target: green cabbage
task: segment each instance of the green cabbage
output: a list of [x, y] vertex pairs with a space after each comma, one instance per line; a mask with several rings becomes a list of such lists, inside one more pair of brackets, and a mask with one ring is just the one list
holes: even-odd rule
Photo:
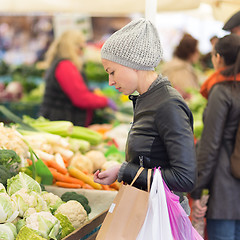
[[17, 233], [15, 225], [11, 223], [6, 223], [4, 224], [0, 224], [0, 239], [3, 240], [14, 240], [17, 235]]
[[10, 179], [7, 180], [7, 191], [10, 196], [15, 193], [19, 190], [23, 188], [27, 189], [28, 190], [34, 191], [38, 193], [41, 193], [41, 188], [38, 182], [36, 181], [32, 178], [26, 174], [22, 172], [19, 173], [19, 174], [15, 176]]
[[52, 239], [56, 240], [60, 238], [61, 232], [61, 228], [60, 221], [49, 212], [37, 212], [39, 213], [35, 213], [26, 218], [26, 227], [27, 227], [33, 230], [39, 235], [45, 238], [49, 239], [53, 238]]
[[0, 223], [3, 223], [7, 221], [10, 222], [14, 220], [18, 215], [20, 213], [17, 210], [16, 204], [11, 199], [6, 193], [0, 193]]

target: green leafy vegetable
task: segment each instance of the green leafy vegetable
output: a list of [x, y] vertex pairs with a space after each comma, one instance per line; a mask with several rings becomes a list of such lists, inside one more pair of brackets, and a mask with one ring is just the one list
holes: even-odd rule
[[31, 229], [25, 226], [23, 227], [22, 227], [18, 234], [16, 238], [16, 240], [24, 240], [28, 239], [35, 240], [45, 240], [45, 238], [43, 238], [36, 233], [35, 234], [34, 230]]
[[32, 178], [26, 174], [22, 172], [19, 173], [19, 174], [15, 176], [10, 179], [7, 180], [7, 191], [10, 196], [18, 191], [22, 188], [24, 188], [28, 190], [34, 191], [38, 193], [41, 193], [41, 188], [38, 182], [36, 181]]
[[7, 184], [7, 180], [11, 178], [12, 176], [9, 169], [8, 170], [5, 166], [1, 165], [0, 166], [0, 183], [2, 183], [6, 188]]
[[59, 213], [55, 215], [54, 215], [60, 222], [61, 227], [62, 227], [61, 239], [68, 235], [75, 230], [75, 229], [72, 224], [66, 216], [60, 213]]
[[18, 171], [21, 161], [20, 157], [17, 155], [15, 151], [7, 149], [1, 149], [0, 152], [0, 165], [2, 165], [8, 169], [9, 169], [11, 173], [16, 174], [18, 173]]

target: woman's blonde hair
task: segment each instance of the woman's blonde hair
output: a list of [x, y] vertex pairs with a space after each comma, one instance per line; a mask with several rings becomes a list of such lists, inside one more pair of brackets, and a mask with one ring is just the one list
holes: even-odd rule
[[79, 51], [83, 50], [85, 46], [85, 39], [83, 35], [80, 31], [76, 30], [69, 30], [65, 32], [62, 35], [52, 43], [46, 54], [45, 63], [47, 67], [51, 67], [50, 66], [54, 60], [59, 59], [68, 59], [74, 63], [79, 70], [81, 70], [83, 65], [83, 60], [79, 55]]

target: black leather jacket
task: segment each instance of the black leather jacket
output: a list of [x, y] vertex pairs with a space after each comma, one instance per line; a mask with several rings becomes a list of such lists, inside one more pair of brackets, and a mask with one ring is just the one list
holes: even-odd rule
[[163, 178], [170, 189], [179, 192], [186, 192], [191, 191], [194, 186], [196, 177], [196, 160], [192, 127], [193, 125], [193, 118], [191, 112], [181, 96], [171, 85], [169, 81], [163, 79], [156, 85], [143, 94], [137, 97], [130, 96], [134, 103], [134, 119], [128, 137], [126, 147], [126, 159], [127, 163], [122, 170], [122, 180], [127, 183], [130, 184], [140, 166], [146, 168], [134, 184], [137, 188], [146, 189], [147, 169], [160, 166]]

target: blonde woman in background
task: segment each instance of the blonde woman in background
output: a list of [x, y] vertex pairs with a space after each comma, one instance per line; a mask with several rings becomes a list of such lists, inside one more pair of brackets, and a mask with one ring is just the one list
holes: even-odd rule
[[85, 78], [82, 72], [83, 68], [83, 56], [86, 43], [83, 35], [80, 31], [74, 30], [70, 30], [65, 32], [51, 44], [49, 49], [46, 54], [45, 64], [48, 69], [45, 76], [46, 84], [44, 96], [40, 111], [40, 115], [50, 120], [66, 120], [71, 121], [74, 125], [87, 126], [91, 123], [93, 112], [95, 109], [107, 107], [108, 106], [116, 110], [116, 107], [113, 101], [103, 96], [99, 96], [93, 93], [88, 89]]

